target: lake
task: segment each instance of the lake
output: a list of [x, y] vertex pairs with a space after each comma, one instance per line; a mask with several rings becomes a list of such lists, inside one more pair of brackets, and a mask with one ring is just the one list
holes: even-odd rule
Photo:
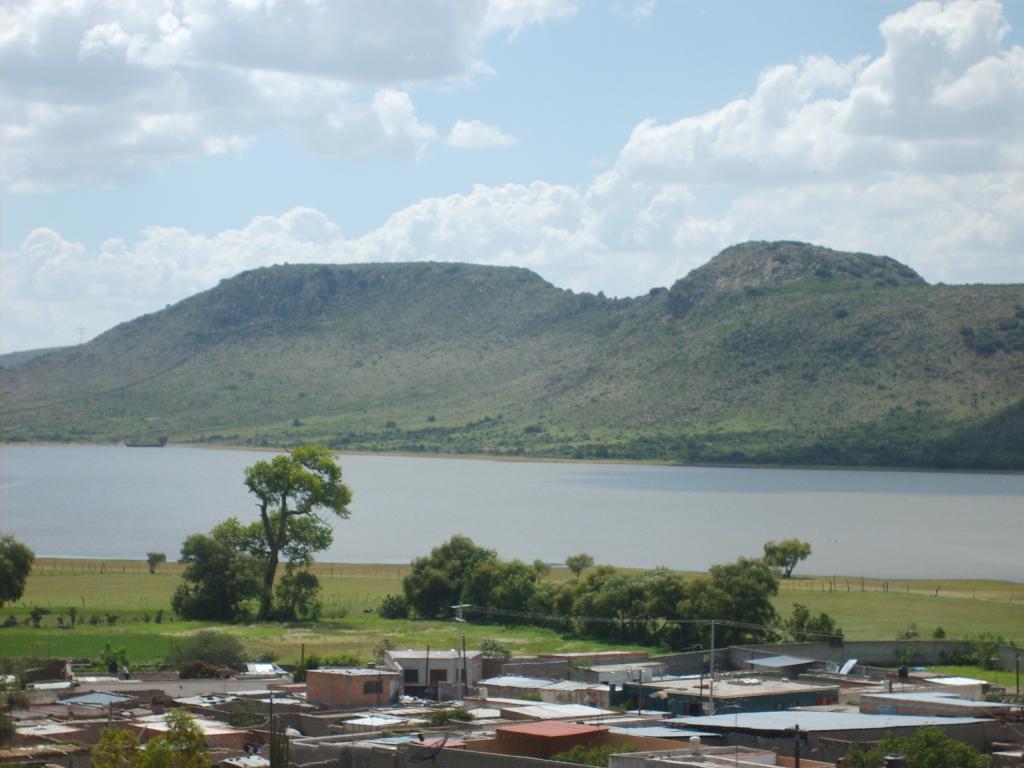
[[[604, 564], [698, 570], [742, 556], [759, 556], [765, 540], [795, 537], [811, 542], [814, 552], [797, 572], [875, 577], [997, 578], [1024, 581], [1024, 475], [725, 468], [494, 461], [419, 457], [342, 455], [344, 476], [354, 493], [351, 519], [336, 521], [334, 544], [319, 560], [380, 563], [408, 562], [454, 534], [463, 533], [504, 556], [561, 563], [567, 555], [587, 551]], [[42, 556], [144, 558], [147, 551], [164, 551], [174, 560], [186, 535], [207, 530], [230, 515], [251, 521], [257, 511], [242, 482], [244, 468], [270, 453], [186, 447], [132, 448], [108, 446], [0, 445], [0, 532], [14, 534]]]

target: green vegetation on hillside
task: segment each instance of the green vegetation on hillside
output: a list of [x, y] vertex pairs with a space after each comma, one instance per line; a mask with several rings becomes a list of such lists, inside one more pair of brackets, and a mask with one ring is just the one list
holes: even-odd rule
[[559, 290], [528, 270], [458, 264], [292, 265], [252, 270], [166, 309], [122, 324], [87, 344], [32, 356], [0, 357], [0, 439], [74, 441], [158, 440], [286, 446], [319, 441], [335, 449], [684, 462], [902, 466], [1024, 469], [1024, 285], [929, 286], [909, 268], [891, 259], [784, 242], [745, 244], [728, 249], [669, 288], [623, 300]]

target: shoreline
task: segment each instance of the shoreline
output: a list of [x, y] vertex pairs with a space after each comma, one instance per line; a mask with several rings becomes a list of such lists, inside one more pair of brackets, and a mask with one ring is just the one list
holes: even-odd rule
[[[486, 454], [437, 453], [396, 451], [344, 450], [330, 449], [335, 456], [363, 456], [387, 458], [391, 457], [520, 463], [622, 466], [641, 466], [692, 469], [796, 470], [807, 471], [866, 472], [956, 475], [995, 475], [1018, 476], [1024, 475], [1024, 470], [911, 467], [901, 467], [865, 465], [778, 464], [774, 463], [682, 463], [664, 460], [620, 459], [582, 459], [555, 457], [496, 455]], [[15, 442], [0, 442], [0, 448], [25, 446], [30, 447], [94, 447], [143, 449], [172, 447], [280, 454], [288, 451], [288, 447], [260, 446], [214, 443], [167, 442], [164, 446], [126, 446], [123, 441], [97, 443], [85, 442], [19, 441]]]

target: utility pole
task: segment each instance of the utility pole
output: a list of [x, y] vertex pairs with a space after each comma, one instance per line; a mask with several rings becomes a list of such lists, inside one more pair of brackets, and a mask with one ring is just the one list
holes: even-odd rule
[[428, 642], [426, 646], [425, 677], [423, 682], [424, 686], [424, 696], [426, 696], [426, 691], [430, 686], [430, 646]]
[[800, 768], [800, 730], [799, 725], [796, 725], [794, 729], [794, 768]]
[[464, 702], [468, 692], [468, 679], [466, 653], [466, 645], [465, 636], [463, 633], [462, 638], [462, 678], [463, 700]]
[[715, 637], [716, 619], [710, 619], [710, 629], [711, 633], [710, 648], [709, 691], [708, 714], [711, 715], [715, 714], [714, 692], [715, 664]]
[[643, 673], [642, 669], [638, 669], [637, 692], [637, 712], [638, 716], [642, 716], [642, 691]]

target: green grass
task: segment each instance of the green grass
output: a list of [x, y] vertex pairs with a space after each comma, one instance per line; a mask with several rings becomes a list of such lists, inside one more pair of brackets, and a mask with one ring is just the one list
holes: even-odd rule
[[[150, 575], [144, 561], [74, 560], [39, 558], [22, 600], [0, 612], [24, 620], [35, 605], [52, 611], [39, 629], [21, 626], [0, 630], [0, 644], [4, 656], [47, 655], [94, 657], [105, 643], [125, 647], [132, 662], [159, 662], [181, 635], [213, 624], [172, 621], [153, 623], [157, 610], [163, 609], [170, 620], [170, 598], [180, 579], [181, 564], [161, 564], [158, 574]], [[314, 626], [252, 625], [223, 628], [243, 639], [253, 653], [272, 652], [283, 662], [297, 661], [303, 648], [322, 657], [351, 655], [367, 661], [385, 641], [396, 647], [456, 647], [465, 633], [468, 645], [495, 638], [520, 654], [620, 647], [560, 634], [549, 629], [420, 621], [389, 621], [365, 610], [377, 607], [384, 595], [401, 591], [401, 578], [410, 570], [408, 565], [367, 565], [319, 563], [315, 567], [323, 585], [324, 621]], [[836, 578], [834, 592], [831, 579], [804, 577], [784, 580], [774, 603], [784, 617], [796, 602], [806, 604], [812, 612], [826, 611], [843, 627], [847, 639], [893, 639], [913, 622], [922, 638], [929, 638], [936, 627], [942, 626], [948, 638], [967, 638], [985, 630], [1009, 639], [1024, 640], [1024, 584], [981, 580], [916, 580], [889, 582], [889, 591], [883, 593], [880, 581], [855, 579]], [[58, 629], [55, 618], [74, 605], [81, 621], [74, 629]], [[567, 570], [555, 569], [551, 578], [567, 579]], [[107, 612], [119, 616], [115, 625], [104, 623]], [[94, 614], [104, 622], [96, 626], [87, 623]]]

